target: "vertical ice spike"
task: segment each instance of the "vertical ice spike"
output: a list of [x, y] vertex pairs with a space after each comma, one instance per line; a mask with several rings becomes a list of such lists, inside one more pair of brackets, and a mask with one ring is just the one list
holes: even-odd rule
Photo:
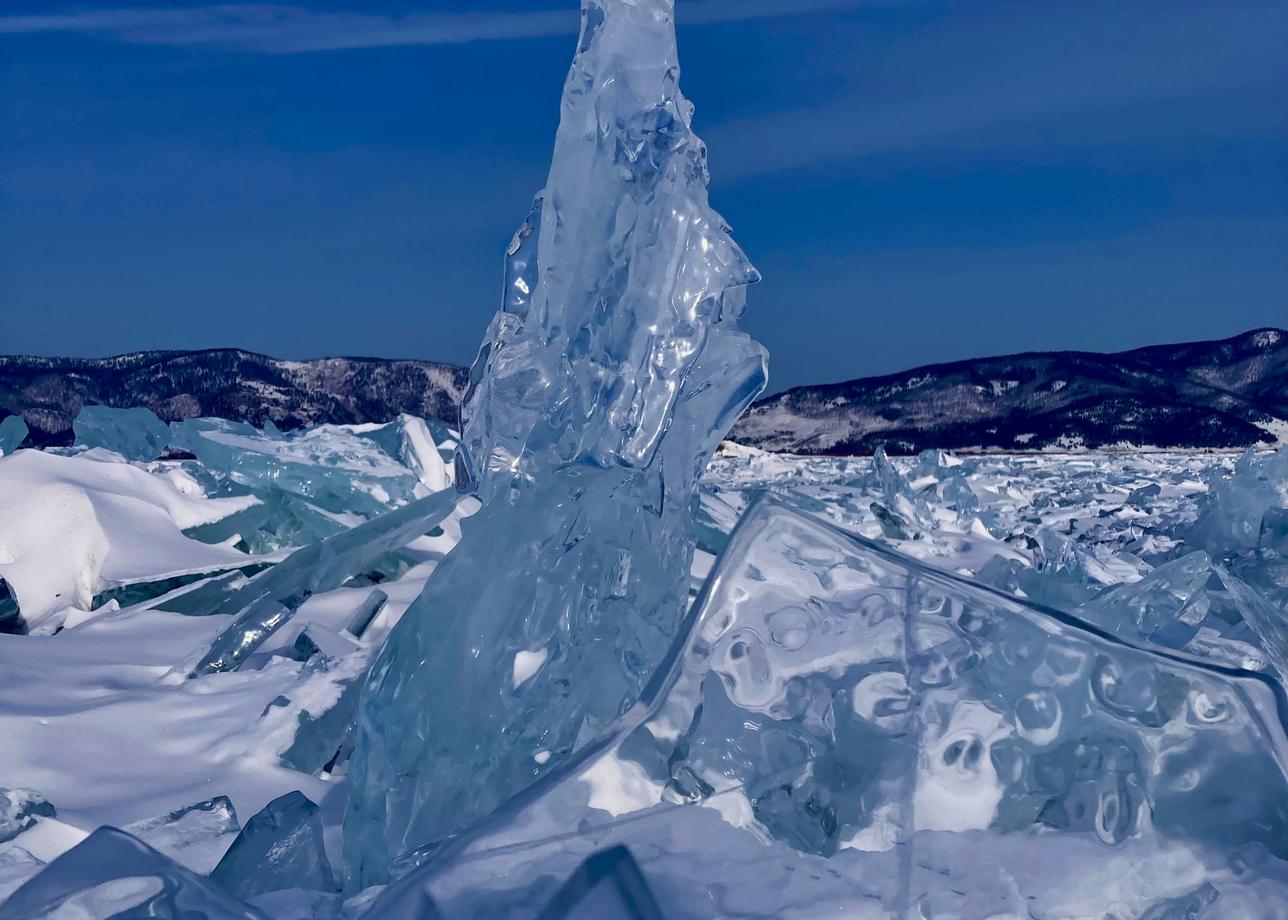
[[464, 524], [462, 539], [391, 634], [364, 687], [346, 830], [346, 850], [357, 884], [385, 881], [391, 858], [448, 837], [486, 814], [593, 738], [633, 702], [672, 641], [684, 610], [693, 544], [690, 534], [699, 473], [727, 430], [766, 383], [765, 351], [737, 328], [747, 285], [759, 277], [707, 200], [706, 148], [690, 127], [693, 106], [679, 93], [673, 0], [583, 0], [581, 36], [567, 81], [548, 183], [508, 249], [503, 307], [491, 324], [466, 393], [460, 481], [475, 481], [484, 508]]

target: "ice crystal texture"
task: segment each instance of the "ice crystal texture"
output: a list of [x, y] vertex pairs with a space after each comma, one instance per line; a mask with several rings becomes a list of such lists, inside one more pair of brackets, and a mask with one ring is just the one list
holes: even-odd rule
[[665, 664], [638, 707], [595, 744], [389, 893], [388, 904], [419, 888], [452, 917], [488, 909], [512, 917], [534, 916], [586, 856], [615, 844], [631, 848], [667, 916], [997, 916], [1186, 916], [1182, 907], [1219, 903], [1229, 916], [1272, 918], [1288, 909], [1288, 787], [1281, 762], [1287, 741], [1281, 690], [1259, 674], [1166, 657], [915, 562], [768, 500], [746, 513]]
[[758, 276], [707, 202], [706, 149], [690, 128], [692, 108], [680, 93], [671, 0], [585, 0], [578, 49], [567, 81], [548, 183], [508, 250], [505, 301], [480, 352], [466, 406], [462, 468], [476, 482], [483, 509], [465, 525], [462, 541], [388, 639], [365, 688], [344, 845], [357, 880], [384, 880], [392, 857], [443, 839], [493, 810], [602, 731], [632, 703], [669, 644], [683, 615], [693, 546], [690, 527], [700, 471], [723, 435], [765, 383], [765, 352], [736, 328], [746, 285]]

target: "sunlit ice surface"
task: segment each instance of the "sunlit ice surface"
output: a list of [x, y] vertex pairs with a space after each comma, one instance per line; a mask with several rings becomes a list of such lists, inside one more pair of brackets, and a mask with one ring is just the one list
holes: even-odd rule
[[0, 917], [318, 918], [743, 916], [1269, 918], [1288, 915], [1288, 768], [1283, 677], [1288, 665], [1288, 453], [886, 457], [803, 460], [720, 442], [765, 382], [765, 352], [737, 328], [753, 269], [706, 198], [707, 157], [682, 94], [669, 0], [586, 0], [547, 184], [507, 250], [504, 300], [473, 366], [459, 431], [419, 418], [290, 432], [213, 418], [164, 423], [146, 410], [86, 409], [71, 449], [26, 451], [18, 424], [0, 430], [0, 899]]

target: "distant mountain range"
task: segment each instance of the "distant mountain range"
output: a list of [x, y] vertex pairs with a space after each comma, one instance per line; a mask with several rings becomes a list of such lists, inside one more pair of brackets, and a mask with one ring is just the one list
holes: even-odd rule
[[1288, 442], [1288, 331], [1266, 328], [1219, 341], [1154, 346], [1113, 354], [1074, 352], [1030, 353], [925, 366], [900, 373], [828, 385], [798, 387], [755, 404], [733, 430], [732, 439], [768, 450], [816, 454], [867, 454], [883, 443], [891, 453], [912, 453], [928, 448], [1009, 451], [1128, 447], [1227, 448]]
[[72, 444], [72, 421], [83, 405], [100, 404], [119, 407], [146, 406], [166, 421], [201, 416], [215, 416], [261, 424], [269, 420], [284, 429], [331, 423], [383, 422], [403, 412], [456, 423], [458, 405], [467, 380], [467, 370], [454, 365], [420, 361], [353, 358], [286, 361], [233, 348], [183, 352], [141, 352], [103, 359], [0, 357], [0, 417], [17, 413], [26, 420], [33, 445]]
[[[1225, 448], [1288, 442], [1288, 332], [1267, 327], [1221, 341], [1155, 346], [1114, 354], [1078, 352], [1031, 353], [926, 366], [901, 373], [828, 385], [799, 387], [756, 403], [734, 429], [732, 439], [768, 450], [820, 454], [867, 454], [883, 443], [892, 454], [931, 448], [1007, 451], [1129, 447]], [[144, 352], [103, 359], [0, 357], [0, 417], [19, 413], [29, 425], [33, 445], [71, 444], [73, 419], [83, 405], [146, 406], [167, 420], [208, 415], [293, 428], [322, 424], [385, 421], [404, 411], [454, 424], [467, 377], [466, 368], [435, 362], [358, 358], [287, 361], [236, 349], [181, 352]]]

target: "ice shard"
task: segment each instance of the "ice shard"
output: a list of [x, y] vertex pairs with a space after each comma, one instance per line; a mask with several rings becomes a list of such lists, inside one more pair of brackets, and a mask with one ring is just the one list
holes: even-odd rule
[[178, 668], [185, 676], [193, 677], [235, 669], [269, 637], [291, 619], [304, 601], [314, 593], [335, 589], [387, 553], [401, 547], [436, 526], [454, 510], [461, 497], [447, 490], [429, 495], [345, 531], [296, 551], [281, 563], [212, 601], [211, 613], [236, 613], [236, 619], [218, 635], [208, 648]]
[[731, 425], [766, 382], [765, 352], [737, 328], [747, 285], [759, 277], [707, 201], [707, 151], [690, 126], [692, 107], [680, 93], [672, 0], [583, 0], [580, 39], [567, 81], [548, 183], [507, 250], [505, 295], [471, 375], [457, 482], [476, 482], [483, 509], [464, 524], [461, 541], [390, 635], [364, 689], [344, 845], [357, 880], [384, 881], [391, 857], [451, 835], [484, 815], [596, 736], [632, 704], [674, 637], [685, 608], [693, 543], [690, 530], [700, 470]]
[[1146, 648], [920, 563], [766, 499], [746, 513], [687, 620], [684, 633], [636, 707], [596, 741], [388, 890], [390, 902], [423, 891], [449, 916], [486, 909], [510, 917], [534, 917], [559, 883], [593, 852], [628, 845], [666, 916], [1172, 917], [1216, 903], [1220, 915], [1273, 920], [1288, 911], [1288, 741], [1284, 692], [1267, 677]]
[[25, 422], [19, 415], [6, 415], [0, 422], [0, 456], [11, 454], [26, 440], [29, 430]]
[[142, 842], [117, 829], [104, 826], [50, 864], [0, 904], [0, 920], [31, 920], [38, 917], [95, 918], [182, 918], [194, 920], [267, 920], [264, 914], [230, 896], [210, 882], [176, 864]]
[[150, 410], [142, 407], [116, 408], [99, 405], [92, 405], [81, 408], [73, 423], [76, 444], [90, 448], [106, 448], [130, 460], [151, 461], [159, 457], [170, 441], [170, 428]]
[[1215, 474], [1209, 477], [1209, 490], [1192, 530], [1188, 535], [1190, 542], [1208, 549], [1217, 558], [1227, 553], [1256, 548], [1259, 540], [1265, 515], [1270, 510], [1288, 507], [1288, 446], [1270, 454], [1258, 454], [1250, 449], [1240, 457], [1230, 475]]
[[278, 797], [249, 820], [211, 874], [211, 880], [227, 891], [245, 901], [270, 892], [293, 888], [333, 892], [337, 889], [324, 846], [322, 824], [317, 805], [297, 791]]
[[248, 424], [205, 418], [172, 423], [170, 429], [172, 446], [190, 451], [205, 467], [259, 493], [267, 491], [287, 493], [329, 513], [355, 513], [367, 516], [383, 513], [390, 505], [409, 500], [420, 481], [413, 471], [385, 452], [375, 440], [366, 439], [350, 428], [330, 425], [288, 434], [261, 431]]
[[203, 875], [214, 869], [241, 829], [233, 804], [225, 795], [214, 798], [129, 824], [121, 829], [187, 868]]

